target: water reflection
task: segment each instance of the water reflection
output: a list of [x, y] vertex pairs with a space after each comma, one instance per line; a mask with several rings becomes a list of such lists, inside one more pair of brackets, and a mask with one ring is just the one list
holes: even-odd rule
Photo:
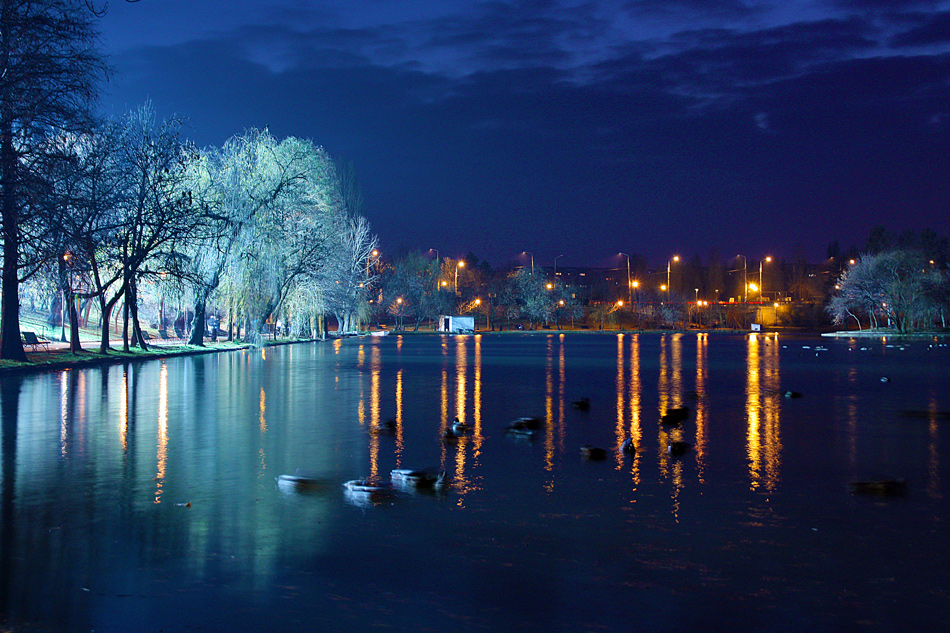
[[938, 399], [935, 392], [931, 391], [928, 406], [928, 423], [927, 428], [928, 438], [927, 463], [927, 493], [930, 498], [936, 500], [942, 498], [940, 473], [939, 469], [940, 463], [938, 417], [940, 416]]
[[773, 492], [780, 478], [782, 446], [781, 442], [780, 413], [779, 348], [777, 336], [770, 341], [768, 337], [750, 333], [747, 342], [746, 402], [747, 434], [747, 455], [751, 490], [763, 487], [768, 491]]
[[696, 340], [696, 356], [695, 399], [696, 403], [695, 424], [696, 428], [695, 437], [695, 447], [697, 466], [697, 474], [700, 485], [705, 483], [705, 464], [707, 456], [707, 411], [706, 378], [708, 370], [708, 333], [698, 333]]
[[[904, 393], [866, 384], [877, 371], [822, 353], [824, 364], [789, 353], [781, 356], [774, 337], [689, 334], [605, 336], [461, 337], [389, 339], [266, 351], [266, 362], [255, 352], [29, 376], [23, 389], [6, 377], [2, 391], [3, 431], [0, 491], [0, 597], [0, 615], [43, 613], [50, 588], [62, 596], [88, 585], [93, 608], [55, 607], [67, 625], [36, 630], [118, 630], [115, 605], [134, 595], [144, 610], [159, 614], [169, 585], [221, 618], [219, 629], [239, 630], [246, 613], [301, 619], [304, 627], [321, 630], [313, 602], [331, 619], [341, 615], [335, 601], [351, 605], [379, 600], [419, 630], [429, 624], [411, 618], [435, 597], [467, 590], [458, 569], [500, 577], [503, 588], [481, 583], [478, 606], [459, 601], [452, 614], [484, 628], [479, 609], [541, 579], [570, 591], [579, 578], [608, 604], [623, 604], [634, 573], [647, 575], [668, 594], [709, 582], [749, 589], [734, 604], [766, 603], [769, 614], [793, 608], [827, 570], [819, 561], [828, 553], [867, 556], [867, 564], [844, 566], [836, 582], [867, 605], [883, 591], [904, 601], [938, 587], [946, 557], [939, 546], [940, 526], [946, 524], [940, 430], [949, 409], [944, 366], [917, 356], [913, 363], [933, 363], [902, 383]], [[456, 414], [473, 425], [468, 437], [443, 449], [450, 476], [459, 483], [443, 497], [367, 506], [365, 513], [345, 505], [339, 483], [370, 466], [378, 476], [414, 456], [437, 462], [438, 432]], [[852, 499], [846, 488], [849, 461], [865, 475], [886, 467], [912, 478], [911, 495], [898, 503]], [[328, 489], [307, 495], [281, 495], [271, 477], [262, 477], [265, 455], [281, 473], [309, 459], [327, 472]], [[544, 406], [549, 434], [532, 445], [512, 445], [501, 436], [500, 423], [513, 407]], [[629, 435], [642, 448], [638, 454], [593, 465], [565, 456], [564, 448], [595, 438], [601, 446], [619, 445]], [[681, 429], [651, 431], [654, 412], [685, 404], [694, 409]], [[424, 559], [448, 585], [437, 590], [398, 571]], [[780, 394], [780, 369], [786, 381], [812, 381], [804, 400], [786, 401]], [[778, 490], [768, 503], [772, 518], [749, 528], [747, 508], [762, 508], [762, 491]], [[582, 387], [595, 404], [589, 414], [573, 413], [564, 398]], [[694, 452], [672, 461], [663, 449], [676, 436], [696, 443]], [[782, 577], [763, 576], [747, 562], [782, 558]], [[818, 430], [831, 438], [815, 456], [813, 412], [827, 412]], [[393, 409], [396, 423], [393, 435], [368, 434]], [[459, 525], [474, 528], [460, 548], [448, 529]], [[800, 529], [803, 515], [822, 522], [818, 536]], [[874, 519], [875, 530], [863, 530], [838, 518]], [[895, 420], [894, 412], [914, 405], [917, 418]], [[378, 589], [416, 582], [396, 597]], [[929, 557], [908, 557], [922, 538]], [[186, 604], [181, 617], [205, 625]], [[605, 630], [623, 628], [615, 621], [592, 623]], [[235, 602], [220, 598], [222, 577]], [[892, 373], [898, 380], [912, 371], [900, 365]], [[887, 583], [871, 581], [881, 569], [887, 570]], [[154, 628], [177, 628], [156, 616]], [[392, 575], [373, 562], [391, 560]], [[819, 605], [833, 614], [841, 601]], [[172, 502], [195, 501], [191, 510]]]
[[[640, 361], [640, 333], [630, 336], [630, 352], [629, 369], [630, 375], [628, 395], [629, 403], [629, 434], [635, 446], [641, 447], [643, 435], [641, 417], [641, 411], [642, 405], [641, 401], [642, 391]], [[641, 451], [637, 450], [633, 454], [631, 462], [631, 474], [635, 490], [640, 485]], [[623, 438], [617, 438], [622, 442]]]
[[157, 473], [155, 477], [156, 489], [154, 503], [161, 503], [163, 485], [165, 480], [168, 455], [168, 367], [164, 359], [161, 363], [159, 386], [158, 414], [157, 453]]

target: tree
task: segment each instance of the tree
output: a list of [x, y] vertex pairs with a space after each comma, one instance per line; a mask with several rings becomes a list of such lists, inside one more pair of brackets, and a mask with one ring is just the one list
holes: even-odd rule
[[357, 323], [367, 321], [369, 314], [369, 288], [375, 281], [375, 263], [378, 257], [377, 253], [378, 239], [370, 230], [369, 223], [362, 217], [348, 217], [343, 219], [341, 229], [336, 233], [337, 239], [330, 252], [328, 262], [318, 277], [324, 281], [322, 285], [327, 309], [335, 314], [341, 332], [355, 331]]
[[383, 281], [383, 300], [388, 312], [402, 321], [406, 318], [413, 320], [413, 330], [416, 332], [425, 319], [434, 319], [448, 310], [450, 306], [450, 293], [440, 290], [438, 285], [440, 273], [438, 262], [417, 251], [411, 251], [394, 260]]
[[121, 215], [119, 232], [117, 236], [117, 252], [122, 273], [121, 291], [124, 295], [123, 330], [123, 349], [129, 350], [129, 323], [131, 319], [133, 342], [144, 349], [146, 345], [138, 318], [138, 283], [142, 278], [160, 279], [163, 274], [182, 275], [185, 245], [207, 230], [208, 216], [202, 212], [200, 200], [190, 188], [194, 181], [189, 172], [197, 157], [197, 149], [180, 137], [181, 121], [173, 118], [159, 123], [151, 106], [147, 104], [124, 117], [119, 160], [124, 180], [123, 197], [119, 205]]
[[221, 150], [204, 150], [200, 159], [200, 167], [195, 176], [195, 188], [204, 190], [203, 198], [209, 209], [207, 230], [194, 241], [189, 250], [188, 268], [194, 297], [195, 323], [189, 342], [194, 345], [203, 345], [204, 324], [207, 300], [221, 283], [226, 269], [240, 239], [263, 210], [277, 203], [281, 196], [297, 181], [306, 178], [306, 158], [301, 147], [293, 143], [280, 144], [266, 131], [252, 129], [227, 141]]
[[106, 74], [106, 67], [95, 47], [98, 36], [93, 24], [93, 15], [77, 0], [1, 0], [0, 5], [0, 218], [2, 222], [3, 256], [0, 319], [0, 358], [26, 360], [20, 337], [19, 320], [19, 289], [23, 235], [22, 229], [36, 209], [31, 203], [32, 195], [42, 178], [37, 169], [59, 135], [88, 130], [92, 120], [92, 109], [99, 81]]
[[508, 296], [510, 316], [526, 316], [529, 321], [529, 328], [533, 329], [535, 324], [547, 319], [553, 314], [554, 301], [542, 278], [537, 275], [532, 274], [530, 270], [523, 268], [511, 274], [508, 279], [509, 292]]
[[852, 318], [860, 324], [860, 316], [865, 316], [872, 327], [878, 326], [878, 317], [884, 317], [901, 333], [930, 323], [946, 308], [938, 303], [941, 293], [938, 289], [945, 283], [944, 277], [937, 271], [931, 268], [922, 253], [918, 251], [893, 250], [863, 256], [845, 270], [838, 280], [836, 293], [829, 302], [826, 308], [836, 324], [842, 324]]

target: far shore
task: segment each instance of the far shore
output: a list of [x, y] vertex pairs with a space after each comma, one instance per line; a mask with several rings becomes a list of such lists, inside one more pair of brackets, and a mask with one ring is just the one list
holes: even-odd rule
[[[173, 357], [243, 350], [253, 348], [251, 344], [221, 340], [215, 342], [209, 341], [202, 346], [184, 344], [152, 345], [148, 351], [133, 347], [128, 353], [119, 348], [112, 348], [107, 355], [99, 354], [97, 346], [88, 348], [77, 354], [71, 353], [67, 347], [54, 342], [48, 350], [27, 351], [28, 362], [8, 361], [0, 360], [0, 375], [54, 371], [72, 368], [96, 366], [153, 360]], [[751, 333], [808, 335], [839, 338], [868, 338], [918, 340], [950, 338], [950, 331], [938, 331], [902, 333], [892, 329], [880, 329], [833, 331], [822, 331], [794, 328], [774, 328], [764, 327], [760, 332], [747, 329], [659, 329], [649, 330], [627, 329], [559, 329], [551, 328], [488, 330], [480, 329], [468, 334], [500, 336], [523, 335], [582, 334], [593, 335], [695, 333], [718, 334], [742, 334]], [[409, 336], [458, 335], [454, 333], [439, 332], [431, 329], [397, 331], [385, 329], [374, 331]], [[322, 342], [321, 339], [288, 339], [265, 339], [263, 347], [304, 343]], [[341, 336], [331, 331], [326, 341], [351, 337], [367, 337], [373, 334], [373, 329]]]

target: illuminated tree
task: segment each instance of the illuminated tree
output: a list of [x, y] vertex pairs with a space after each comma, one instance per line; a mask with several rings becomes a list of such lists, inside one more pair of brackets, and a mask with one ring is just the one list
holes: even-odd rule
[[852, 317], [860, 324], [860, 316], [865, 316], [874, 328], [882, 317], [900, 333], [931, 324], [937, 317], [945, 312], [946, 307], [940, 303], [941, 290], [947, 283], [946, 277], [930, 266], [924, 255], [918, 251], [893, 250], [863, 256], [845, 270], [839, 278], [836, 291], [826, 308], [837, 324], [842, 324]]
[[306, 180], [307, 159], [306, 148], [292, 142], [279, 143], [266, 131], [250, 130], [241, 135], [229, 139], [221, 150], [213, 149], [204, 151], [192, 176], [208, 208], [207, 230], [193, 241], [188, 250], [189, 257], [187, 267], [194, 297], [195, 325], [188, 343], [202, 346], [207, 301], [221, 283], [225, 272], [245, 231], [249, 230], [263, 210], [278, 203], [296, 182]]

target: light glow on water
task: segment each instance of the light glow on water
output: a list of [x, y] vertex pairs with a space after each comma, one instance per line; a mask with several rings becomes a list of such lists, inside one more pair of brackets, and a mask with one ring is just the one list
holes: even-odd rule
[[[938, 629], [950, 616], [941, 588], [950, 559], [943, 536], [950, 512], [942, 487], [949, 466], [940, 430], [950, 415], [950, 349], [927, 350], [909, 343], [900, 351], [829, 340], [817, 356], [813, 338], [675, 333], [392, 336], [194, 357], [28, 376], [4, 384], [0, 579], [14, 590], [16, 611], [0, 613], [5, 625], [26, 630], [220, 629], [225, 630], [366, 630], [381, 617], [394, 630], [525, 630], [624, 630], [633, 612], [646, 629], [663, 626], [688, 589], [690, 625], [747, 633], [784, 627], [790, 612], [801, 630], [849, 630], [858, 621], [875, 630]], [[391, 468], [441, 467], [451, 482], [443, 489], [344, 494], [342, 482], [374, 475], [385, 481]], [[909, 481], [908, 494], [897, 498], [853, 496], [849, 482], [899, 477]], [[533, 439], [506, 434], [506, 423], [523, 415], [545, 416], [545, 426]], [[313, 486], [284, 489], [274, 477], [299, 470], [314, 473]], [[456, 414], [473, 428], [453, 443], [441, 437]], [[680, 425], [663, 426], [658, 417], [677, 405], [691, 408]], [[586, 461], [578, 454], [582, 443], [605, 448], [607, 459]], [[51, 602], [49, 588], [61, 592], [86, 587], [72, 603]], [[694, 450], [673, 458], [665, 449], [674, 441], [691, 442]], [[641, 448], [629, 457], [617, 451], [627, 435]], [[589, 412], [568, 405], [583, 395], [592, 399]], [[165, 609], [173, 585], [177, 609]], [[801, 391], [803, 398], [784, 398], [784, 390]]]

